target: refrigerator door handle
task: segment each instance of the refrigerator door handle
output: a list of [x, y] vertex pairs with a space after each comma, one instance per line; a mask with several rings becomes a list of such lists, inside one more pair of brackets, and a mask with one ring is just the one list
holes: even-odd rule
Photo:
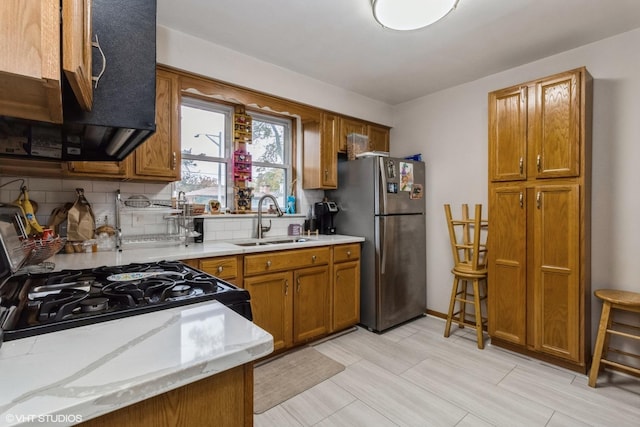
[[386, 244], [386, 237], [385, 239], [387, 228], [387, 222], [385, 217], [379, 217], [381, 223], [380, 232], [380, 240], [378, 244], [381, 254], [380, 253], [381, 259], [381, 275], [385, 275], [386, 265], [386, 252], [385, 248]]
[[[384, 164], [386, 158], [381, 156], [379, 159], [379, 167], [378, 171], [379, 177], [379, 199], [378, 197], [379, 204], [377, 213], [387, 213], [387, 184], [385, 174], [385, 162]], [[390, 160], [387, 159], [387, 161], [392, 161]]]

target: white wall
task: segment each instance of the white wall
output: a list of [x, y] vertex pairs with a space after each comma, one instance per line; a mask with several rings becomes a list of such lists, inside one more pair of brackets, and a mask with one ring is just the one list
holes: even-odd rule
[[226, 48], [162, 26], [157, 26], [157, 62], [230, 83], [249, 88], [280, 97], [377, 123], [387, 125], [392, 125], [392, 107], [382, 102], [373, 100], [354, 93], [239, 53]]
[[[640, 58], [633, 47], [640, 45], [640, 29], [630, 32], [430, 95], [395, 107], [394, 126], [391, 132], [392, 155], [422, 153], [427, 167], [427, 181], [425, 191], [427, 211], [427, 280], [428, 308], [443, 313], [447, 311], [452, 277], [450, 272], [451, 256], [442, 204], [481, 203], [486, 207], [488, 202], [488, 127], [487, 94], [491, 91], [585, 65], [594, 79], [592, 175], [592, 289], [611, 288], [640, 291], [634, 256], [640, 252], [640, 199], [637, 188], [640, 177]], [[593, 299], [592, 324], [597, 323], [601, 305]]]

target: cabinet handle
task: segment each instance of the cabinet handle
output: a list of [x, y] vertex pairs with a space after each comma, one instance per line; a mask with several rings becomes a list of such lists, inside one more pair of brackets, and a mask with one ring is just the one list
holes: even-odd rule
[[541, 207], [541, 192], [537, 192], [536, 199], [536, 204], [538, 209], [542, 208]]
[[266, 268], [272, 267], [271, 266], [271, 260], [267, 260], [266, 264]]
[[542, 155], [538, 154], [536, 160], [537, 171], [540, 172], [541, 172], [541, 156]]
[[177, 156], [175, 151], [173, 152], [172, 169], [175, 170], [176, 170], [177, 164]]
[[525, 104], [525, 87], [521, 87], [520, 90], [520, 100], [523, 105]]
[[316, 255], [312, 255], [312, 256], [311, 258], [313, 263], [315, 263], [316, 259]]
[[325, 180], [328, 180], [328, 169], [325, 169], [324, 172], [324, 176]]
[[91, 78], [94, 83], [94, 88], [97, 88], [99, 80], [100, 80], [104, 73], [106, 69], [107, 63], [106, 57], [99, 43], [98, 36], [96, 33], [95, 38], [95, 42], [91, 42], [92, 48], [93, 47], [97, 48], [101, 55], [102, 59], [102, 68], [98, 76], [92, 76], [92, 78]]
[[519, 195], [519, 202], [520, 208], [523, 208], [524, 204], [524, 200], [522, 199], [524, 199], [523, 192], [520, 192]]
[[296, 280], [297, 284], [297, 288], [296, 289], [297, 293], [300, 293], [300, 286], [301, 288], [300, 278], [297, 278]]
[[350, 257], [351, 256], [351, 252], [349, 249], [347, 252], [347, 257]]
[[520, 157], [519, 160], [519, 172], [521, 176], [523, 174], [523, 170], [524, 164], [523, 157]]
[[223, 266], [219, 266], [217, 269], [218, 273], [222, 273], [223, 271]]
[[285, 280], [285, 296], [289, 295], [288, 294], [288, 289], [289, 285], [288, 284], [288, 280]]

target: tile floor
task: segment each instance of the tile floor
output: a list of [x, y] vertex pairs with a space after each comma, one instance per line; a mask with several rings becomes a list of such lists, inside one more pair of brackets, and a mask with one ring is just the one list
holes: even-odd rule
[[640, 379], [618, 374], [601, 373], [596, 390], [587, 386], [586, 376], [487, 345], [484, 350], [477, 350], [474, 331], [467, 329], [454, 329], [450, 338], [443, 338], [444, 320], [427, 316], [380, 335], [362, 329], [316, 344], [315, 349], [347, 366], [344, 371], [254, 418], [255, 427], [320, 426], [368, 427], [387, 426], [594, 426], [640, 426]]

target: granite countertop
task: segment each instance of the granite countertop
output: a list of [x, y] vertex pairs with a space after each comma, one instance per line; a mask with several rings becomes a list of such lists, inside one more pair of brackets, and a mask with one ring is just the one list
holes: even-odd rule
[[273, 351], [273, 339], [271, 335], [218, 302], [210, 301], [6, 342], [0, 348], [1, 381], [0, 386], [0, 424], [9, 426], [27, 424], [64, 426], [75, 424], [196, 381], [268, 355]]
[[150, 245], [148, 247], [131, 249], [126, 248], [122, 251], [97, 252], [93, 253], [59, 254], [49, 259], [55, 264], [55, 270], [91, 268], [106, 265], [122, 265], [131, 263], [181, 260], [271, 251], [333, 245], [348, 243], [363, 242], [365, 238], [345, 235], [313, 235], [309, 236], [271, 236], [262, 240], [267, 241], [298, 238], [305, 238], [304, 242], [283, 243], [257, 246], [239, 246], [235, 243], [244, 243], [256, 241], [258, 239], [245, 239], [196, 243], [190, 243], [189, 246], [181, 245], [168, 246], [157, 248]]

